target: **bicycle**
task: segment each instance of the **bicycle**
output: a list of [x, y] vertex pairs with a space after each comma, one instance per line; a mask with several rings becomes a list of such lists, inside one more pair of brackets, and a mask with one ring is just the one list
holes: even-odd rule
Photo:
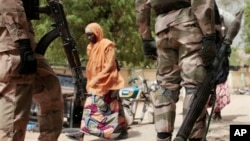
[[[71, 80], [74, 86], [74, 91], [73, 98], [70, 98], [72, 99], [66, 101], [66, 112], [68, 113], [64, 113], [64, 117], [66, 118], [68, 123], [68, 127], [72, 128], [75, 121], [74, 120], [74, 115], [75, 109], [79, 108], [84, 103], [86, 90], [85, 91], [86, 80], [83, 75], [83, 68], [81, 65], [81, 63], [78, 52], [76, 48], [76, 44], [69, 30], [68, 25], [64, 11], [64, 7], [63, 6], [59, 1], [60, 0], [47, 0], [47, 6], [40, 7], [39, 4], [35, 12], [36, 12], [37, 15], [41, 14], [45, 14], [52, 17], [53, 20], [52, 29], [43, 35], [43, 37], [38, 41], [37, 46], [35, 50], [36, 53], [43, 55], [45, 55], [47, 49], [51, 43], [55, 40], [60, 37], [62, 41], [64, 49], [64, 51], [66, 55], [72, 75], [72, 80]], [[35, 118], [34, 117], [36, 112], [36, 106], [32, 106], [31, 113], [31, 117]]]
[[154, 94], [159, 88], [159, 87], [156, 81], [153, 81], [149, 86], [149, 80], [145, 79], [143, 70], [135, 70], [136, 76], [133, 78], [128, 82], [130, 86], [119, 90], [119, 96], [122, 100], [123, 105], [125, 114], [127, 120], [129, 125], [135, 124], [136, 123], [140, 123], [144, 120], [146, 112], [148, 112], [148, 119], [149, 123], [154, 123], [153, 103], [153, 100]]

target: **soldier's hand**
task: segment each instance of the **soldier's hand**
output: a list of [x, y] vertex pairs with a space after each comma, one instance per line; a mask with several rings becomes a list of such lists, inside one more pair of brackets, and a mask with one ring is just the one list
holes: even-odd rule
[[30, 40], [28, 39], [21, 39], [23, 40], [18, 40], [17, 43], [19, 43], [20, 57], [21, 61], [20, 63], [19, 74], [31, 74], [36, 72], [37, 68], [37, 62], [33, 51], [31, 47]]
[[143, 51], [145, 59], [146, 58], [156, 60], [157, 56], [157, 53], [156, 44], [154, 40], [155, 39], [142, 39]]
[[216, 34], [209, 34], [211, 35], [207, 35], [203, 37], [202, 42], [203, 47], [202, 48], [200, 52], [200, 54], [204, 64], [207, 66], [211, 65], [215, 59], [217, 53], [216, 52]]

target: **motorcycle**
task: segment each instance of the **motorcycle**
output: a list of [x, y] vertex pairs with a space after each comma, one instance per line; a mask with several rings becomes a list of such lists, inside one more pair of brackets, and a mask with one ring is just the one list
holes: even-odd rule
[[145, 114], [147, 114], [147, 118], [148, 122], [153, 124], [154, 122], [153, 102], [153, 98], [155, 93], [159, 88], [159, 87], [156, 81], [151, 81], [151, 82], [145, 79], [143, 72], [143, 70], [136, 70], [135, 72], [137, 75], [129, 81], [129, 87], [126, 87], [119, 90], [119, 96], [122, 101], [123, 106], [124, 110], [125, 116], [129, 125], [142, 123], [141, 122], [145, 119]]

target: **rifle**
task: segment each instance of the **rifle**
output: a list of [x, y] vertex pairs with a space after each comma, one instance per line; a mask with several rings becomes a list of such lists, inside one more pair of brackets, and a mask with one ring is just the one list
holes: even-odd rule
[[70, 123], [70, 127], [74, 126], [73, 125], [73, 117], [74, 105], [80, 105], [80, 106], [84, 105], [84, 104], [86, 97], [85, 95], [86, 93], [85, 85], [86, 81], [83, 76], [83, 71], [80, 60], [75, 41], [70, 33], [63, 6], [58, 0], [47, 0], [48, 4], [48, 6], [43, 7], [39, 7], [39, 13], [44, 13], [51, 16], [54, 20], [54, 24], [53, 25], [54, 29], [52, 30], [40, 40], [35, 51], [35, 52], [40, 54], [44, 54], [47, 48], [49, 43], [59, 36], [60, 36], [63, 43], [64, 51], [66, 55], [72, 74], [74, 87], [74, 95], [73, 100], [74, 100], [71, 105]]
[[85, 98], [86, 91], [85, 86], [81, 63], [78, 52], [77, 50], [75, 41], [72, 36], [69, 30], [68, 24], [66, 18], [63, 7], [63, 5], [57, 1], [49, 0], [48, 1], [49, 6], [48, 6], [50, 13], [54, 20], [55, 24], [54, 26], [56, 27], [59, 33], [63, 43], [64, 51], [66, 55], [67, 59], [71, 69], [73, 80], [74, 85], [75, 89], [75, 101], [77, 104], [77, 100], [84, 100]]
[[229, 50], [233, 40], [237, 34], [240, 28], [241, 21], [243, 13], [243, 11], [240, 11], [234, 20], [231, 24], [220, 49], [219, 50], [215, 59], [215, 60], [212, 65], [207, 68], [207, 73], [204, 79], [202, 84], [199, 86], [192, 103], [190, 106], [190, 110], [188, 110], [187, 114], [184, 119], [178, 132], [174, 141], [186, 141], [189, 136], [194, 125], [199, 116], [206, 105], [211, 94], [212, 89], [214, 89], [217, 83], [216, 82], [216, 77], [220, 69], [225, 58], [228, 57], [228, 50]]

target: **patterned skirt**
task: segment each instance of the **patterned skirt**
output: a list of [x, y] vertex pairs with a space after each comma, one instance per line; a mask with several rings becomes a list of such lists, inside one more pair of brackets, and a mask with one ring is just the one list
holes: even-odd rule
[[225, 83], [219, 83], [221, 84], [217, 85], [216, 90], [216, 99], [215, 108], [215, 112], [220, 112], [226, 105], [230, 103], [230, 94], [228, 88], [227, 82], [223, 82]]
[[111, 92], [102, 97], [94, 95], [87, 97], [84, 107], [82, 119], [81, 123], [81, 127], [80, 127], [83, 132], [89, 134], [103, 138], [108, 139], [110, 139], [112, 134], [118, 127], [119, 126], [126, 125], [126, 121], [124, 117], [120, 115], [121, 103], [121, 102], [117, 97], [117, 95], [115, 95]]

